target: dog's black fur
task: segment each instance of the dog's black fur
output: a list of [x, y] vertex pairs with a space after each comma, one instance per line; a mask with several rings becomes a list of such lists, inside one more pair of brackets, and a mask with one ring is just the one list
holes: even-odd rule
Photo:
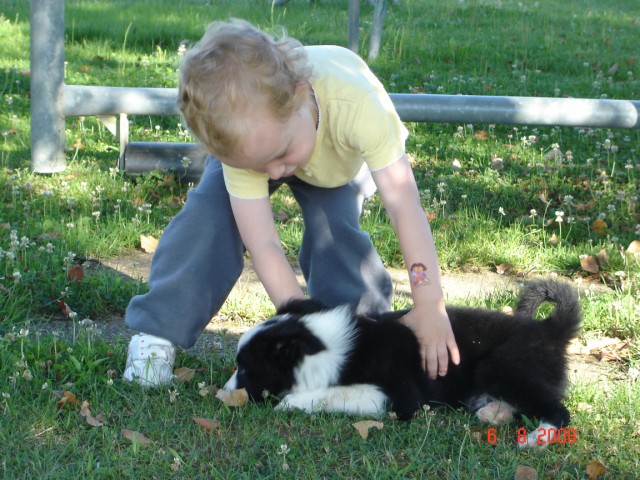
[[[551, 281], [539, 281], [526, 284], [513, 316], [491, 310], [452, 307], [447, 309], [461, 357], [460, 365], [449, 364], [447, 376], [430, 380], [422, 367], [418, 341], [410, 329], [398, 321], [407, 311], [399, 311], [367, 316], [351, 315], [355, 334], [335, 385], [371, 384], [377, 386], [388, 398], [388, 406], [403, 420], [410, 420], [424, 404], [479, 407], [479, 399], [488, 397], [508, 403], [520, 414], [560, 427], [569, 424], [570, 414], [562, 403], [567, 381], [566, 346], [577, 335], [580, 319], [579, 303], [573, 289], [567, 284]], [[331, 348], [309, 331], [299, 320], [309, 314], [330, 310], [314, 300], [292, 301], [278, 311], [276, 317], [262, 324], [262, 330], [239, 350], [237, 359], [239, 368], [234, 384], [235, 388], [246, 388], [254, 400], [262, 401], [264, 389], [278, 397], [295, 389], [295, 369], [305, 358]], [[539, 306], [545, 302], [555, 303], [555, 310], [542, 321], [533, 318]]]

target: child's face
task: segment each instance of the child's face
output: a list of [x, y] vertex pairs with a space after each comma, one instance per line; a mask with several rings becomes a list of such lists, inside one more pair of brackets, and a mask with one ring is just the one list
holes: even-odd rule
[[317, 133], [316, 128], [315, 110], [309, 105], [305, 104], [301, 109], [294, 113], [288, 121], [282, 122], [275, 119], [258, 111], [248, 113], [244, 119], [247, 130], [241, 141], [241, 146], [237, 154], [230, 158], [220, 159], [223, 163], [239, 168], [248, 169], [268, 174], [270, 178], [275, 180], [293, 175], [296, 170], [304, 166], [309, 161], [315, 146]]

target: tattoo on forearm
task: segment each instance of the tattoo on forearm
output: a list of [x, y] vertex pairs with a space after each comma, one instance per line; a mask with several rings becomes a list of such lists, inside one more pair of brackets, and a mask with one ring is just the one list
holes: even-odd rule
[[410, 279], [412, 286], [416, 286], [429, 285], [431, 282], [427, 275], [427, 269], [425, 265], [421, 263], [414, 263], [410, 269]]

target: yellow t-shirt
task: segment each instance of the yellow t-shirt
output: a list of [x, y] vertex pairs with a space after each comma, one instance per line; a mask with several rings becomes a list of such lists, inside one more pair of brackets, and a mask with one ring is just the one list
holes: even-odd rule
[[[379, 170], [398, 160], [405, 152], [405, 141], [408, 134], [383, 86], [360, 57], [346, 48], [335, 46], [304, 46], [314, 70], [310, 81], [315, 92], [320, 112], [316, 144], [307, 166], [296, 171], [295, 176], [312, 185], [329, 188], [345, 185], [355, 177], [364, 161], [371, 171]], [[228, 192], [235, 197], [246, 198], [263, 198], [268, 196], [268, 174], [223, 165], [224, 178]]]

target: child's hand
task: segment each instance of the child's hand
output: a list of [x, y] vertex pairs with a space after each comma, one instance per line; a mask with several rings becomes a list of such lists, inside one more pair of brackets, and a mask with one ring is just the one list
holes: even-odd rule
[[459, 351], [456, 343], [448, 316], [444, 307], [434, 308], [415, 308], [406, 314], [401, 321], [413, 330], [420, 344], [422, 358], [426, 368], [429, 378], [435, 379], [438, 375], [442, 376], [446, 375], [450, 356], [453, 363], [457, 365], [460, 361]]

